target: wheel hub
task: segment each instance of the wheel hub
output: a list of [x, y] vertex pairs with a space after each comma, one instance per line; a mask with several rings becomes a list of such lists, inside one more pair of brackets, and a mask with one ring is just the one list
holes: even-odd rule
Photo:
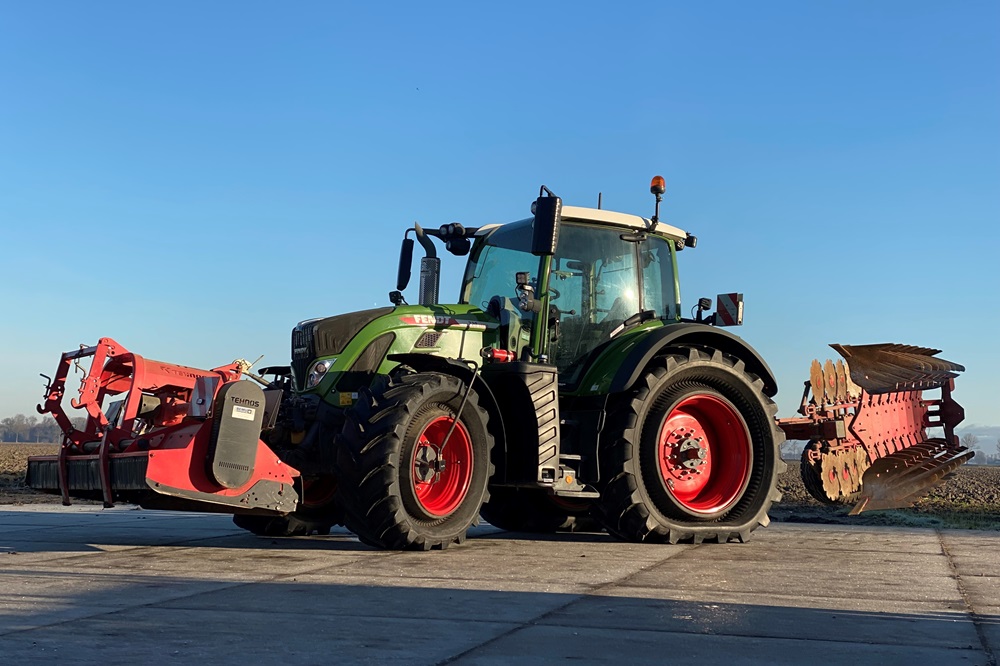
[[688, 474], [702, 474], [701, 468], [708, 463], [709, 451], [704, 437], [694, 437], [695, 430], [691, 428], [681, 428], [667, 434], [666, 439], [662, 448], [663, 466], [670, 471], [672, 475], [682, 477]]
[[708, 453], [706, 448], [702, 447], [701, 443], [704, 438], [689, 438], [683, 441], [678, 449], [680, 458], [684, 460], [681, 465], [698, 473], [701, 473], [698, 468], [706, 463]]
[[414, 468], [414, 474], [418, 481], [425, 483], [431, 483], [437, 480], [446, 467], [446, 459], [442, 457], [437, 447], [428, 443], [419, 446], [415, 455]]

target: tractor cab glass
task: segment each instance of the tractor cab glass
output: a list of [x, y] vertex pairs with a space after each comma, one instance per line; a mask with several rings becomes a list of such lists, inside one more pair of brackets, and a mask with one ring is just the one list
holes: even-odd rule
[[[493, 296], [516, 297], [516, 274], [525, 272], [529, 273], [529, 283], [537, 288], [537, 279], [540, 263], [540, 258], [531, 254], [532, 230], [531, 224], [532, 220], [528, 219], [499, 227], [487, 236], [484, 242], [477, 242], [468, 261], [461, 294], [460, 302], [477, 306], [486, 311]], [[526, 313], [524, 317], [530, 317], [532, 313]]]
[[566, 382], [573, 383], [585, 357], [594, 349], [622, 331], [621, 327], [631, 316], [652, 310], [649, 318], [676, 319], [679, 315], [679, 300], [676, 290], [674, 251], [670, 242], [652, 235], [638, 242], [623, 239], [624, 229], [569, 223], [563, 223], [557, 252], [553, 260], [549, 288], [550, 304], [558, 308], [559, 329], [552, 355]]
[[[559, 367], [567, 382], [572, 383], [588, 354], [620, 332], [622, 325], [634, 315], [649, 312], [648, 317], [674, 321], [680, 317], [679, 296], [677, 292], [674, 248], [670, 241], [651, 235], [638, 241], [627, 228], [603, 226], [564, 220], [560, 227], [558, 246], [551, 263], [549, 280], [550, 360]], [[517, 298], [517, 273], [528, 273], [528, 283], [537, 292], [539, 271], [545, 260], [531, 254], [532, 228], [530, 219], [499, 227], [477, 242], [471, 253], [464, 278], [461, 301], [486, 310], [493, 296]], [[533, 312], [521, 312], [525, 321], [534, 318]]]

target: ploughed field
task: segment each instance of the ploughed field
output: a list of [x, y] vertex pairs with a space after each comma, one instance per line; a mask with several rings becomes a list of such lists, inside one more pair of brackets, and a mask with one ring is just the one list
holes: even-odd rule
[[[946, 481], [911, 508], [867, 513], [857, 516], [848, 516], [849, 507], [824, 505], [812, 498], [805, 489], [799, 473], [799, 462], [788, 460], [788, 469], [779, 479], [779, 488], [783, 494], [782, 502], [772, 507], [771, 517], [774, 521], [979, 529], [1000, 530], [1000, 466], [962, 466]], [[0, 505], [47, 503], [59, 503], [59, 497], [34, 491], [24, 486], [27, 456], [54, 454], [59, 450], [56, 444], [0, 443]], [[73, 500], [80, 503], [90, 503], [83, 500]]]
[[847, 515], [851, 507], [846, 505], [824, 505], [816, 500], [807, 492], [801, 479], [799, 461], [787, 460], [788, 469], [779, 479], [778, 485], [783, 495], [782, 501], [772, 507], [770, 514], [774, 521], [821, 523], [953, 528], [1000, 530], [1000, 465], [963, 465], [913, 506], [905, 509], [867, 512], [857, 516]]

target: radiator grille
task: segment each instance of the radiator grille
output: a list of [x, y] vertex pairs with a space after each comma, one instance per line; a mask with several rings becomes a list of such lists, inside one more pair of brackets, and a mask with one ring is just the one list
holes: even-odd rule
[[309, 362], [315, 357], [314, 346], [314, 324], [310, 323], [301, 328], [297, 327], [292, 331], [291, 350], [291, 363], [299, 389], [303, 389], [307, 374]]

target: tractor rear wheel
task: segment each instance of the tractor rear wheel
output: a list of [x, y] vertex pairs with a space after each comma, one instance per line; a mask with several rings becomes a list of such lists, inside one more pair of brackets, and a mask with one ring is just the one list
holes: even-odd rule
[[767, 510], [781, 496], [776, 489], [777, 475], [786, 468], [779, 455], [784, 436], [773, 420], [777, 407], [763, 392], [763, 381], [746, 371], [742, 360], [707, 347], [675, 346], [649, 368], [631, 393], [621, 400], [609, 416], [609, 431], [615, 435], [601, 451], [603, 487], [597, 513], [611, 534], [630, 541], [679, 542], [746, 540], [753, 529], [768, 522]]
[[588, 500], [566, 500], [553, 496], [542, 490], [501, 487], [491, 489], [490, 500], [481, 508], [481, 517], [494, 526], [509, 531], [540, 533], [590, 531], [598, 531], [603, 528], [589, 516], [593, 504]]
[[338, 452], [338, 497], [346, 509], [345, 523], [363, 542], [383, 548], [426, 550], [463, 542], [478, 516], [481, 505], [488, 496], [487, 485], [493, 467], [489, 459], [494, 439], [487, 430], [488, 416], [474, 392], [453, 376], [435, 373], [418, 373], [396, 376], [367, 393], [349, 413]]

